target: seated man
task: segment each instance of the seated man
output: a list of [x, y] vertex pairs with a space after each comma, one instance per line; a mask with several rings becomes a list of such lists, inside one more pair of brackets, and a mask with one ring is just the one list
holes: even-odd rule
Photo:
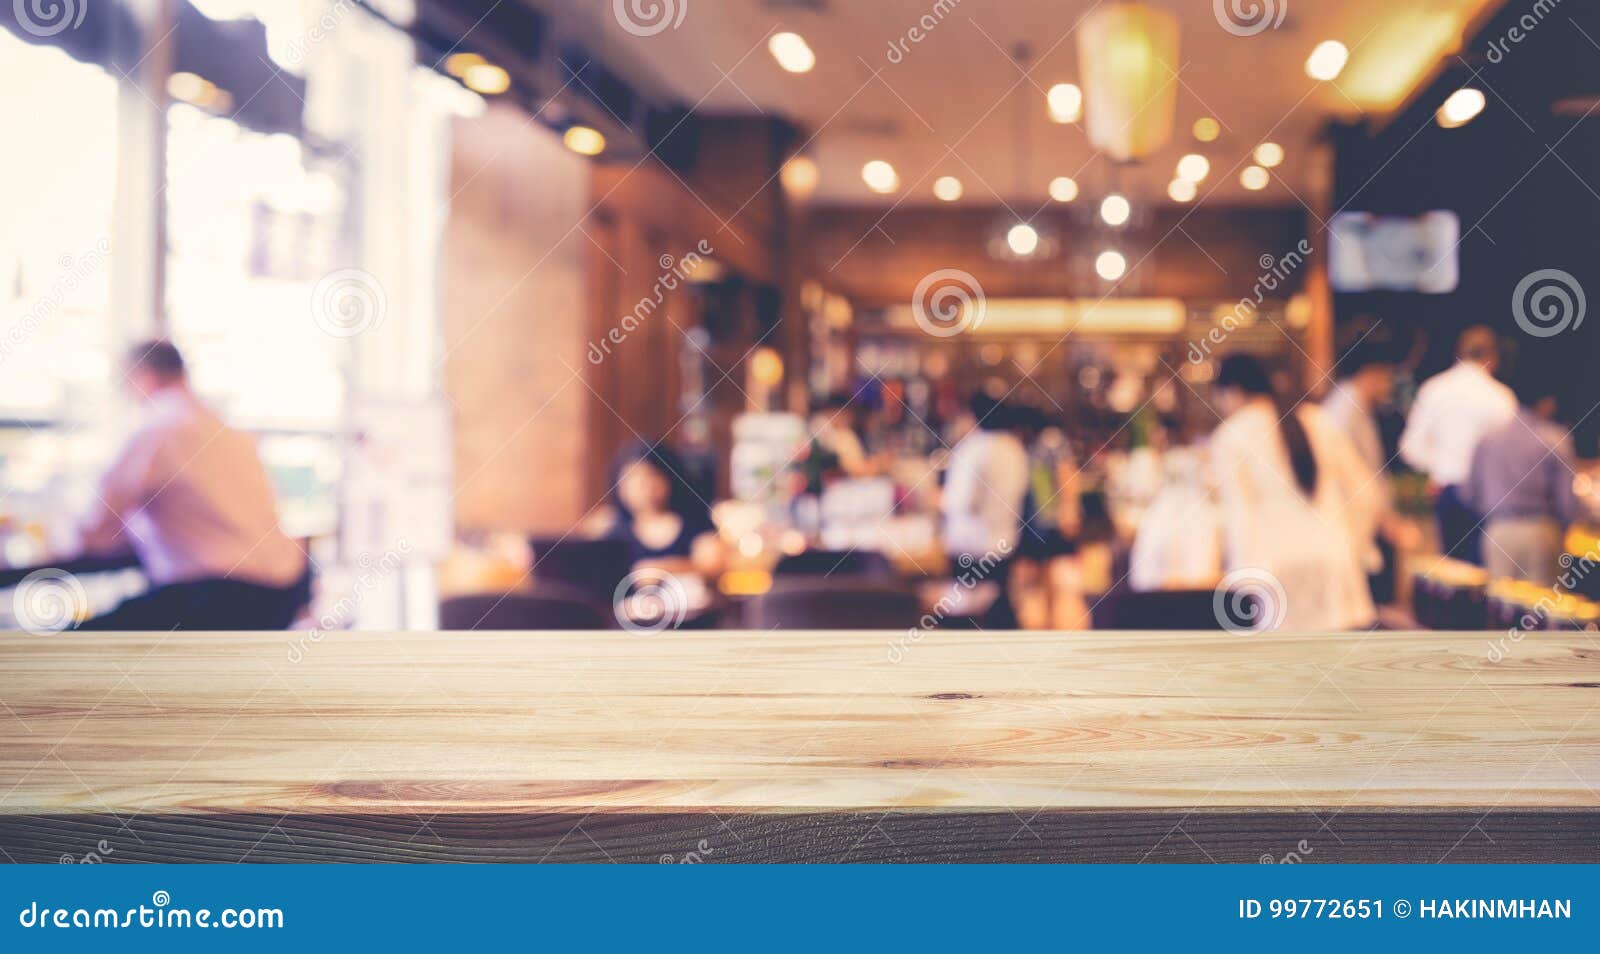
[[152, 589], [78, 628], [131, 631], [285, 629], [309, 598], [306, 556], [278, 527], [273, 490], [250, 437], [223, 424], [190, 390], [181, 354], [170, 342], [154, 341], [137, 346], [130, 354], [125, 379], [144, 416], [101, 481], [96, 502], [78, 526], [82, 548], [91, 555], [132, 550], [139, 558]]

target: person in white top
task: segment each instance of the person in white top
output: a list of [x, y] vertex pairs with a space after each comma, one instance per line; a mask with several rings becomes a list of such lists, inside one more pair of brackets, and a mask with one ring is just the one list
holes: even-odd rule
[[79, 522], [79, 540], [84, 553], [99, 554], [132, 551], [139, 559], [152, 589], [79, 628], [153, 631], [179, 629], [281, 629], [287, 627], [309, 598], [306, 555], [279, 528], [273, 489], [250, 437], [225, 425], [190, 389], [181, 353], [169, 342], [151, 341], [132, 349], [125, 379], [144, 416], [100, 481], [94, 504]]
[[1255, 621], [1263, 627], [1312, 632], [1370, 627], [1376, 616], [1362, 563], [1376, 520], [1378, 490], [1353, 447], [1316, 406], [1304, 404], [1290, 408], [1278, 397], [1264, 364], [1250, 355], [1230, 355], [1222, 361], [1213, 387], [1216, 405], [1227, 415], [1211, 437], [1210, 456], [1223, 517], [1227, 583], [1263, 601]]
[[988, 628], [1013, 628], [1017, 624], [1007, 591], [1010, 564], [1019, 546], [1029, 474], [1029, 460], [1025, 446], [1013, 428], [1012, 410], [988, 395], [981, 393], [974, 396], [969, 407], [976, 425], [950, 452], [941, 499], [945, 552], [961, 567], [977, 566], [992, 567], [985, 579], [998, 585], [1000, 595], [985, 615]]
[[1475, 325], [1462, 333], [1456, 346], [1457, 364], [1423, 383], [1419, 390], [1400, 442], [1399, 453], [1407, 464], [1427, 475], [1434, 498], [1442, 549], [1445, 555], [1481, 565], [1481, 516], [1463, 503], [1460, 487], [1469, 474], [1474, 453], [1483, 435], [1514, 418], [1518, 406], [1512, 390], [1494, 377], [1500, 358], [1497, 338], [1490, 328]]

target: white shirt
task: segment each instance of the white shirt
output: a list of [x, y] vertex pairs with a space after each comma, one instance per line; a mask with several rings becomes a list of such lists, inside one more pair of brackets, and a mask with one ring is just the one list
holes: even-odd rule
[[945, 550], [952, 554], [1007, 554], [1015, 551], [1022, 522], [1022, 511], [1028, 483], [1029, 462], [1025, 448], [1014, 433], [976, 430], [961, 440], [951, 453], [942, 500], [942, 509], [945, 520]]
[[174, 385], [150, 399], [145, 419], [129, 438], [100, 482], [97, 504], [79, 528], [83, 549], [97, 553], [131, 546], [151, 583], [157, 586], [204, 579], [227, 578], [276, 587], [290, 586], [305, 572], [305, 555], [278, 527], [273, 490], [250, 437], [226, 426], [185, 387]]
[[1309, 498], [1297, 484], [1272, 403], [1253, 402], [1228, 417], [1214, 432], [1210, 448], [1214, 478], [1221, 504], [1225, 531], [1227, 568], [1266, 580], [1269, 586], [1241, 585], [1252, 593], [1281, 588], [1283, 605], [1267, 607], [1268, 619], [1279, 628], [1303, 632], [1353, 629], [1369, 626], [1375, 614], [1362, 561], [1376, 526], [1378, 488], [1352, 446], [1326, 419], [1320, 408], [1307, 405], [1297, 409], [1318, 467], [1318, 483]]
[[1511, 390], [1476, 362], [1458, 361], [1453, 367], [1427, 380], [1419, 390], [1400, 443], [1400, 455], [1409, 465], [1426, 474], [1434, 483], [1444, 486], [1458, 485], [1467, 478], [1475, 449], [1481, 437], [1491, 429], [1510, 421], [1517, 411], [1516, 400]]

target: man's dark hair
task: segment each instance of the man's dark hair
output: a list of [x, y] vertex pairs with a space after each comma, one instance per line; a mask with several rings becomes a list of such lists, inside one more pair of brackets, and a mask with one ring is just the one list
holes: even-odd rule
[[1559, 403], [1559, 383], [1556, 377], [1550, 374], [1547, 368], [1542, 368], [1534, 361], [1520, 361], [1510, 383], [1517, 400], [1522, 406], [1532, 408], [1548, 398], [1557, 398]]
[[1397, 363], [1392, 348], [1383, 343], [1363, 341], [1351, 346], [1338, 361], [1335, 373], [1338, 378], [1347, 378], [1352, 377], [1364, 370], [1375, 367], [1390, 367]]
[[1013, 425], [1014, 417], [1009, 407], [1001, 400], [984, 391], [977, 391], [970, 397], [968, 407], [975, 419], [978, 428], [985, 431], [1001, 431], [1010, 429]]
[[177, 379], [185, 376], [185, 366], [181, 353], [171, 342], [164, 339], [153, 339], [141, 343], [130, 349], [127, 363], [130, 370], [142, 370], [165, 379]]

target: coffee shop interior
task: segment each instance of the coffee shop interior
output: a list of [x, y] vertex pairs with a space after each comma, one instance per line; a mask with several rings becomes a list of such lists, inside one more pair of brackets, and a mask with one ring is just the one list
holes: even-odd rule
[[13, 629], [286, 629], [291, 655], [342, 630], [867, 629], [1191, 630], [1592, 629], [1600, 624], [1600, 376], [1584, 292], [1600, 289], [1600, 8], [1570, 0], [1354, 0], [1342, 3], [972, 0], [61, 0], [0, 8], [0, 210], [0, 614]]

